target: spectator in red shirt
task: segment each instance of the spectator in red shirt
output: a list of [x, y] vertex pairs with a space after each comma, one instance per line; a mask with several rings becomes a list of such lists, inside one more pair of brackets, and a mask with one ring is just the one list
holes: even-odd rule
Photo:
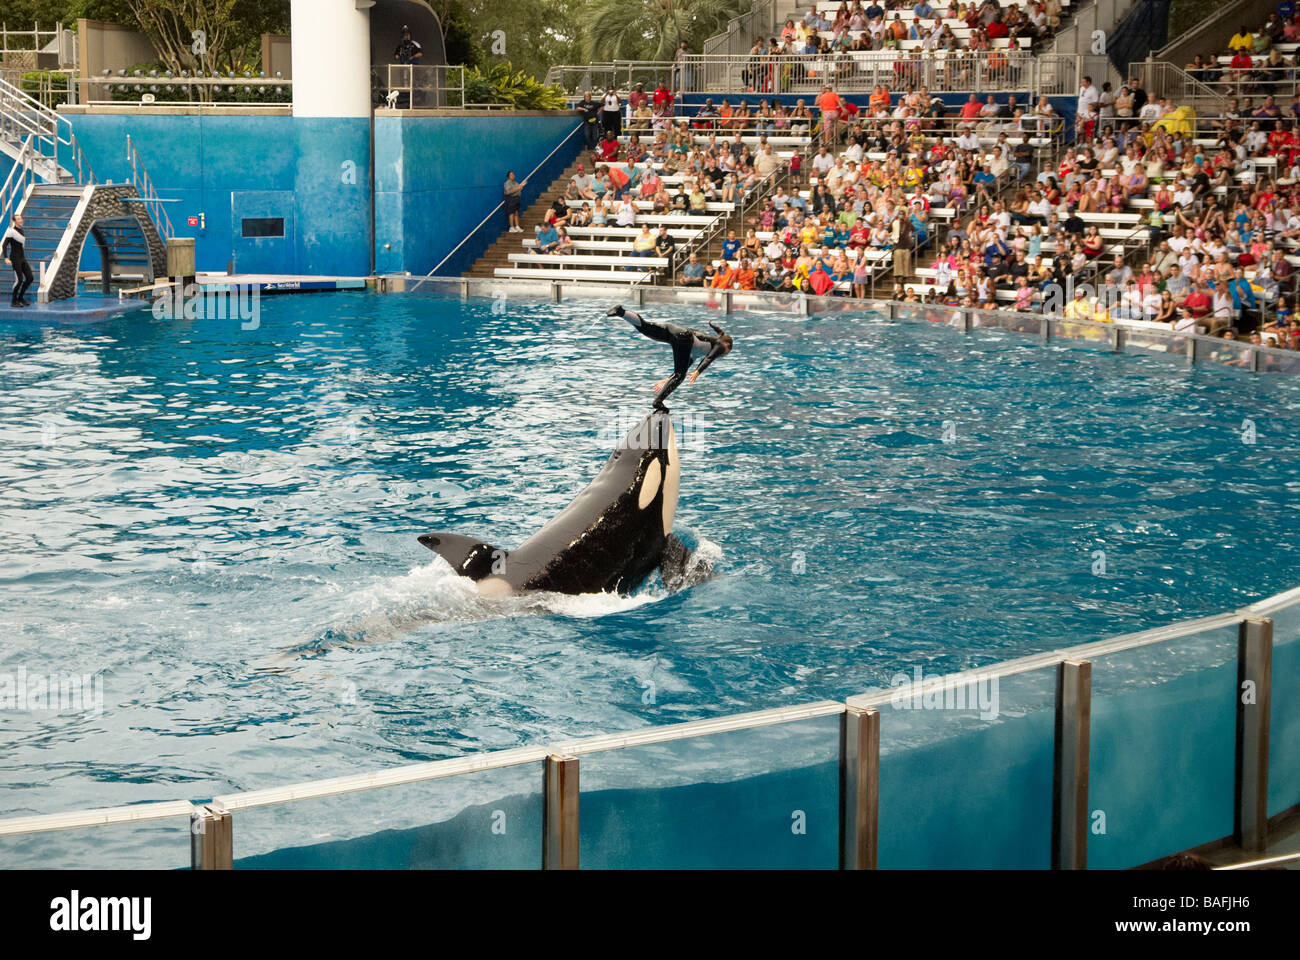
[[643, 106], [649, 101], [649, 96], [644, 92], [644, 83], [637, 83], [635, 89], [628, 95], [627, 102], [633, 112]]
[[990, 40], [1009, 37], [1009, 32], [1008, 27], [1002, 22], [999, 14], [999, 18], [994, 20], [987, 25], [985, 32]]
[[671, 112], [675, 99], [673, 95], [666, 87], [662, 79], [654, 92], [652, 99], [653, 107], [656, 112], [669, 113]]
[[1207, 316], [1211, 311], [1213, 307], [1212, 299], [1206, 291], [1204, 283], [1198, 282], [1184, 300], [1182, 306], [1187, 315], [1194, 320], [1199, 320]]
[[972, 92], [969, 96], [968, 100], [962, 107], [960, 115], [962, 119], [975, 119], [979, 117], [982, 105], [979, 101], [976, 93]]
[[618, 160], [619, 148], [619, 143], [611, 130], [606, 132], [598, 147], [597, 154], [597, 162], [612, 162]]

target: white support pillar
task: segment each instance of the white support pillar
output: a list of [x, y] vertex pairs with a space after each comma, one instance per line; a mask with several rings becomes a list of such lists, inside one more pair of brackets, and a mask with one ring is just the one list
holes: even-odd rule
[[293, 90], [293, 116], [298, 117], [369, 117], [371, 104], [370, 77], [370, 25], [369, 4], [355, 0], [292, 0], [291, 10]]

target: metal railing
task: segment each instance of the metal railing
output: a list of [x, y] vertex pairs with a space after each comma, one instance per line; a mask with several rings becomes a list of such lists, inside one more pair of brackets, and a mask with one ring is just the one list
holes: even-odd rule
[[1078, 89], [1079, 55], [1053, 54], [1036, 55], [1027, 50], [980, 52], [962, 51], [944, 52], [848, 51], [834, 54], [770, 55], [692, 54], [679, 61], [617, 61], [579, 65], [557, 65], [550, 68], [545, 81], [572, 95], [614, 87], [625, 94], [641, 82], [651, 89], [661, 81], [678, 94], [815, 95], [824, 83], [831, 83], [839, 93], [869, 93], [879, 84], [895, 90], [908, 83], [935, 93], [1029, 92], [1034, 96], [1074, 95]]
[[467, 104], [465, 91], [466, 67], [457, 65], [418, 65], [390, 64], [387, 68], [386, 104], [392, 108], [406, 108], [479, 107], [508, 106], [508, 104]]
[[[483, 218], [459, 243], [422, 278], [418, 281], [412, 289], [417, 289], [426, 280], [431, 278], [451, 257], [455, 255], [466, 242], [495, 216], [501, 212], [504, 206], [504, 197], [488, 215]], [[540, 169], [571, 139], [582, 130], [582, 123], [578, 125], [558, 143], [543, 160], [538, 163], [530, 172], [521, 179], [521, 183], [528, 180]]]
[[1128, 76], [1140, 79], [1149, 96], [1154, 99], [1169, 97], [1176, 106], [1193, 106], [1199, 114], [1208, 111], [1218, 114], [1226, 113], [1227, 101], [1226, 94], [1192, 75], [1183, 68], [1168, 62], [1149, 59], [1129, 64]]
[[0, 228], [7, 227], [13, 212], [21, 205], [28, 189], [37, 180], [33, 165], [33, 153], [30, 136], [22, 141], [9, 174], [4, 183], [0, 185]]
[[[1236, 813], [1230, 838], [1244, 850], [1264, 850], [1268, 842], [1269, 729], [1273, 687], [1274, 613], [1287, 617], [1300, 603], [1300, 587], [1229, 613], [1194, 619], [1095, 642], [1047, 651], [940, 678], [901, 678], [903, 682], [838, 701], [825, 701], [500, 751], [219, 796], [204, 804], [175, 801], [0, 820], [0, 840], [8, 841], [54, 831], [92, 830], [123, 825], [189, 820], [188, 841], [194, 869], [232, 869], [234, 862], [236, 820], [268, 807], [316, 801], [518, 767], [534, 768], [541, 804], [541, 865], [549, 870], [579, 867], [579, 768], [584, 759], [611, 751], [626, 751], [829, 718], [838, 718], [838, 743], [824, 743], [822, 748], [838, 754], [839, 780], [837, 844], [841, 869], [871, 869], [879, 866], [881, 736], [892, 734], [899, 706], [941, 690], [957, 690], [974, 683], [1004, 681], [1041, 671], [1055, 672], [1057, 690], [1038, 709], [1055, 715], [1051, 835], [1042, 839], [1054, 868], [1086, 868], [1089, 830], [1090, 730], [1097, 721], [1091, 709], [1094, 664], [1107, 665], [1109, 657], [1142, 649], [1170, 648], [1175, 642], [1235, 629], [1237, 671], [1228, 677], [1228, 701], [1236, 701], [1237, 761], [1220, 774], [1232, 780]], [[1234, 683], [1250, 680], [1256, 696], [1248, 705], [1230, 694]], [[1195, 706], [1175, 701], [1163, 721], [1178, 725]], [[650, 790], [670, 778], [660, 762], [649, 769]], [[1214, 663], [1179, 662], [1188, 673], [1220, 667], [1218, 654]], [[815, 761], [791, 756], [785, 769]], [[713, 758], [725, 764], [730, 753], [724, 746]]]
[[735, 55], [746, 53], [757, 35], [769, 35], [775, 31], [776, 21], [776, 0], [754, 0], [749, 11], [729, 21], [724, 32], [706, 39], [703, 43], [701, 52], [706, 55], [713, 54]]
[[174, 238], [174, 228], [165, 209], [164, 203], [158, 195], [129, 133], [126, 138], [126, 158], [130, 168], [130, 182], [135, 186], [148, 214], [153, 221], [165, 242]]
[[78, 61], [77, 35], [73, 32], [65, 29], [62, 23], [57, 23], [53, 29], [42, 29], [38, 22], [33, 24], [32, 29], [13, 29], [6, 23], [0, 23], [0, 59], [9, 60], [31, 53], [33, 59], [29, 70], [39, 69], [34, 56], [45, 51], [48, 46], [58, 43], [58, 62], [60, 67], [75, 65]]
[[68, 119], [43, 104], [19, 88], [0, 79], [0, 139], [8, 142], [12, 147], [30, 137], [31, 156], [41, 176], [53, 183], [66, 174], [79, 183], [94, 182], [94, 174], [78, 143]]
[[92, 106], [157, 105], [266, 108], [287, 108], [291, 106], [293, 81], [289, 79], [245, 76], [173, 74], [169, 71], [127, 76], [123, 70], [116, 77], [106, 72], [104, 77], [78, 77], [78, 103]]

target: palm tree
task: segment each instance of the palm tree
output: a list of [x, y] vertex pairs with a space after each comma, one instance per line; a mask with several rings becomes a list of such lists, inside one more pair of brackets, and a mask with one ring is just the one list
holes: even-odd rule
[[728, 21], [751, 8], [750, 0], [597, 0], [591, 9], [587, 26], [587, 52], [589, 60], [596, 62], [618, 59], [653, 60], [672, 60], [681, 40], [687, 40], [693, 51], [698, 51], [702, 41], [724, 30]]

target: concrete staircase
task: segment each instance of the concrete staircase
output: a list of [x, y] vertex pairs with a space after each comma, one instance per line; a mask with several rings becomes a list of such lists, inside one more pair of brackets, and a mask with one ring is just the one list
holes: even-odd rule
[[512, 234], [506, 231], [503, 220], [499, 237], [463, 275], [467, 277], [493, 277], [495, 268], [510, 267], [509, 254], [523, 252], [522, 240], [533, 237], [533, 227], [542, 221], [546, 210], [557, 199], [564, 197], [570, 180], [577, 171], [578, 162], [589, 165], [588, 158], [584, 154], [561, 173], [530, 207], [521, 211], [519, 221], [525, 232]]

